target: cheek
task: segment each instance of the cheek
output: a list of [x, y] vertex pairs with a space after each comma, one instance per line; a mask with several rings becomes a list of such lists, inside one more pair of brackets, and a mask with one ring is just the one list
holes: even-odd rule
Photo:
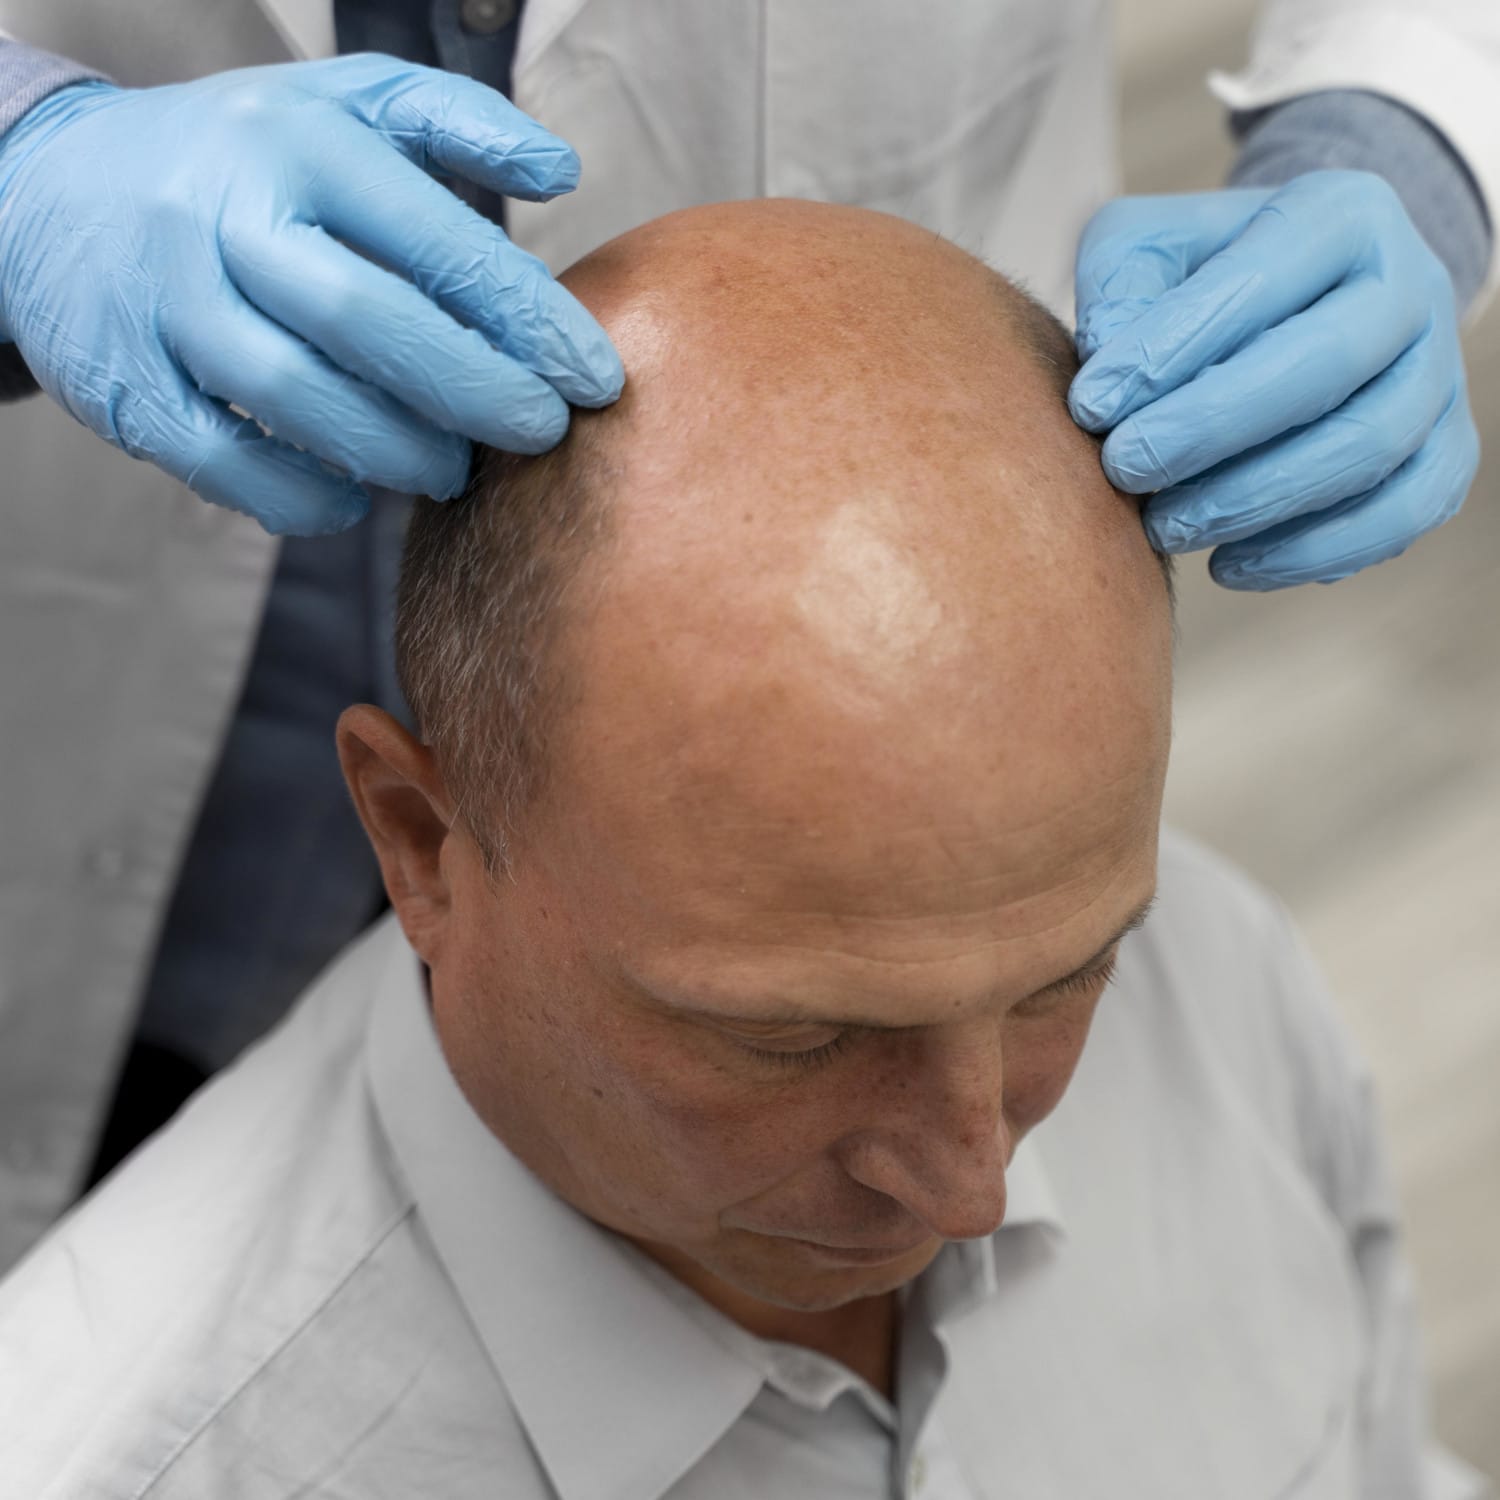
[[665, 1029], [627, 1042], [617, 1053], [613, 1088], [642, 1131], [656, 1141], [686, 1189], [702, 1191], [712, 1186], [717, 1200], [745, 1197], [796, 1172], [821, 1154], [834, 1136], [828, 1133], [829, 1089], [820, 1079], [785, 1079], [774, 1073], [759, 1078], [753, 1060], [743, 1067], [694, 1027]]
[[1026, 1132], [1051, 1113], [1061, 1099], [1075, 1071], [1087, 1039], [1097, 1001], [1091, 1001], [1058, 1015], [1036, 1020], [1014, 1018], [1008, 1027], [1004, 1048], [1004, 1114], [1017, 1135]]

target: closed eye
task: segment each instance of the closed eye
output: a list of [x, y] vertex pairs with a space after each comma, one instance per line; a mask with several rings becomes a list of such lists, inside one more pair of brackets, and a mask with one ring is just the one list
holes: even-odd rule
[[1013, 1010], [1012, 1014], [1028, 1017], [1046, 1013], [1058, 1000], [1078, 995], [1095, 995], [1102, 992], [1115, 978], [1118, 955], [1117, 949], [1103, 964], [1091, 969], [1068, 976], [1034, 995]]
[[[1072, 975], [1048, 987], [1013, 1009], [1012, 1014], [1027, 1018], [1045, 1014], [1060, 1000], [1071, 996], [1099, 994], [1115, 977], [1117, 953], [1100, 966]], [[813, 1068], [829, 1061], [853, 1043], [862, 1028], [847, 1027], [828, 1041], [811, 1048], [786, 1050], [766, 1048], [735, 1038], [729, 1038], [737, 1048], [771, 1065], [800, 1068]]]
[[856, 1028], [846, 1028], [827, 1042], [812, 1048], [797, 1050], [778, 1050], [765, 1048], [731, 1038], [736, 1047], [767, 1063], [793, 1067], [812, 1068], [828, 1061], [851, 1044], [855, 1037]]

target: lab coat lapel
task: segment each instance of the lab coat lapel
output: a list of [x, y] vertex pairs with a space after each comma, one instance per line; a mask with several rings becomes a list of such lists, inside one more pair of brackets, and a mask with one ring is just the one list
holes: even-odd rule
[[517, 76], [534, 62], [588, 4], [590, 0], [525, 0], [514, 66], [514, 71]]
[[334, 25], [333, 0], [257, 0], [260, 9], [282, 38], [295, 57], [307, 59], [333, 56], [337, 51]]

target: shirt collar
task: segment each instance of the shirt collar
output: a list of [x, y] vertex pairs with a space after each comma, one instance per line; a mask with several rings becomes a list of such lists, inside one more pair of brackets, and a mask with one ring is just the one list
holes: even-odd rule
[[754, 1399], [761, 1381], [755, 1369], [727, 1357], [704, 1327], [666, 1299], [605, 1231], [558, 1198], [510, 1153], [474, 1113], [448, 1070], [433, 1029], [419, 963], [397, 930], [375, 1003], [368, 1049], [369, 1076], [377, 1110], [440, 1258], [554, 1486], [565, 1500], [656, 1500], [711, 1447]]
[[1065, 1232], [1057, 1201], [1042, 1160], [1041, 1147], [1032, 1133], [1018, 1143], [1006, 1168], [1006, 1218], [997, 1234], [974, 1240], [949, 1242], [915, 1284], [923, 1314], [935, 1329], [956, 1322], [997, 1292], [996, 1236], [1014, 1237], [1040, 1232], [1042, 1253], [1055, 1252]]
[[[367, 1068], [375, 1106], [438, 1254], [552, 1482], [563, 1500], [656, 1500], [711, 1449], [753, 1402], [764, 1380], [777, 1381], [762, 1345], [706, 1304], [662, 1287], [662, 1268], [558, 1198], [498, 1140], [473, 1111], [447, 1067], [432, 1025], [421, 964], [390, 917], [390, 942], [374, 1001], [367, 1046]], [[924, 1314], [937, 1324], [954, 1320], [997, 1290], [993, 1238], [948, 1244], [921, 1278]], [[1031, 1138], [1017, 1148], [1007, 1173], [1008, 1209], [1002, 1234], [1037, 1226], [1060, 1229], [1056, 1203]]]

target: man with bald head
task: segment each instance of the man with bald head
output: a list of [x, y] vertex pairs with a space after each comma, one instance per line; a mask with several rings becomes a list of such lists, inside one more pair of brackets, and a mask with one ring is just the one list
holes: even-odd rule
[[1466, 1494], [1456, 1470], [1427, 1455], [1410, 1301], [1368, 1088], [1278, 907], [1203, 852], [1157, 835], [1170, 723], [1170, 588], [1130, 501], [1111, 490], [1064, 404], [1070, 343], [1040, 308], [967, 254], [901, 221], [853, 209], [765, 201], [688, 210], [601, 248], [563, 278], [612, 334], [629, 374], [618, 406], [576, 416], [565, 445], [540, 460], [489, 454], [464, 500], [418, 511], [402, 575], [397, 653], [417, 732], [365, 705], [340, 721], [341, 760], [395, 910], [323, 977], [289, 1018], [57, 1230], [0, 1291], [0, 1493], [33, 1496], [628, 1500], [887, 1496], [1232, 1497]]

